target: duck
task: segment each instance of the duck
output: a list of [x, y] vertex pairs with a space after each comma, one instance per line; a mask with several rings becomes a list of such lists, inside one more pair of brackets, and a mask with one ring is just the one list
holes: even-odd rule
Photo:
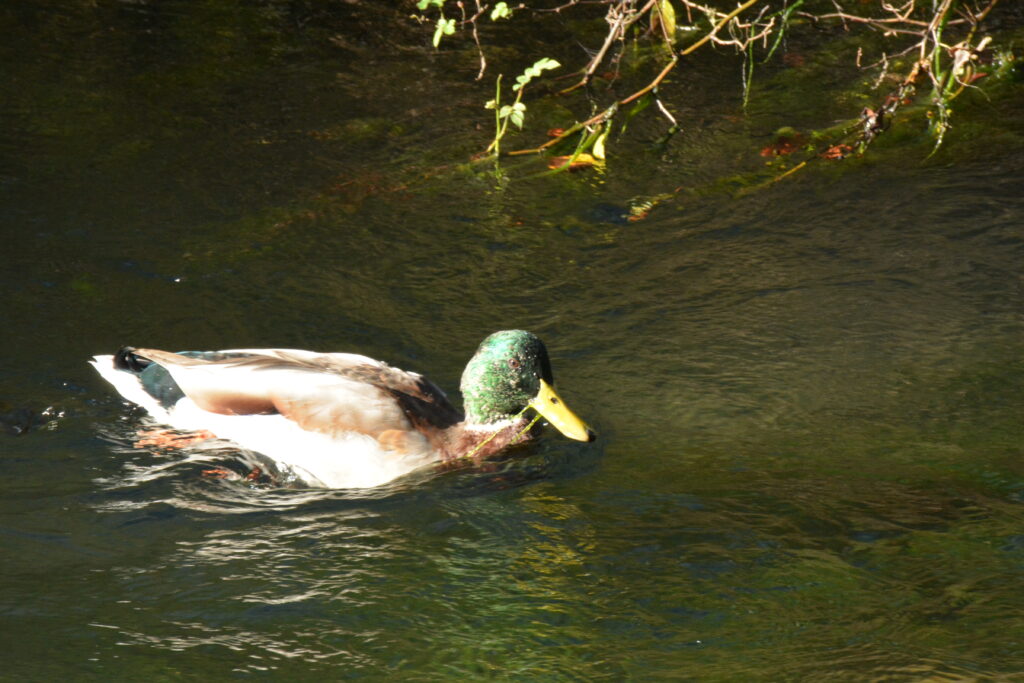
[[462, 411], [457, 410], [438, 386], [418, 373], [402, 370], [363, 355], [273, 348], [174, 352], [125, 346], [112, 355], [96, 355], [90, 362], [124, 399], [145, 409], [153, 419], [176, 430], [205, 434], [268, 457], [291, 481], [313, 488], [372, 488], [428, 466], [479, 463], [538, 435], [537, 421], [543, 419], [567, 438], [590, 443], [597, 436], [556, 394], [547, 348], [537, 336], [524, 330], [502, 330], [484, 338], [461, 375]]

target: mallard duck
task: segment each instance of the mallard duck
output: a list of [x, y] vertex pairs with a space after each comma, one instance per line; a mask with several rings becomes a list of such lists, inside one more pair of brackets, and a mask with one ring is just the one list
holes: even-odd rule
[[112, 355], [96, 356], [90, 363], [126, 399], [143, 407], [158, 421], [180, 430], [203, 431], [264, 455], [308, 485], [337, 488], [377, 486], [428, 464], [485, 459], [532, 437], [532, 426], [541, 416], [568, 438], [591, 442], [595, 435], [556, 395], [547, 350], [539, 338], [524, 330], [499, 331], [484, 339], [462, 374], [461, 385], [465, 415], [456, 410], [441, 389], [417, 373], [404, 371], [362, 355], [281, 349], [247, 349], [182, 353], [127, 347]]

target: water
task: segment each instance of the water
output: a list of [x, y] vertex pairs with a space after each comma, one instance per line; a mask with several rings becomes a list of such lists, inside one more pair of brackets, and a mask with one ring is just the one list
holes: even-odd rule
[[[1022, 395], [1024, 167], [1019, 95], [992, 103], [1001, 123], [957, 156], [926, 163], [859, 162], [860, 168], [812, 172], [739, 199], [700, 189], [719, 172], [761, 164], [755, 153], [724, 159], [715, 150], [751, 142], [726, 123], [693, 128], [658, 156], [636, 141], [657, 136], [658, 122], [643, 123], [604, 173], [515, 182], [506, 186], [445, 167], [487, 144], [472, 56], [435, 57], [427, 50], [380, 57], [395, 17], [346, 6], [310, 14], [274, 3], [228, 12], [217, 3], [48, 10], [25, 5], [3, 10], [4, 62], [13, 84], [0, 141], [4, 262], [0, 411], [7, 434], [0, 434], [6, 488], [0, 504], [0, 625], [7, 648], [2, 676], [12, 680], [289, 678], [596, 680], [892, 679], [1013, 677], [1024, 670]], [[425, 374], [453, 393], [463, 365], [486, 333], [511, 326], [532, 329], [548, 342], [561, 393], [602, 438], [582, 445], [551, 435], [537, 445], [482, 468], [414, 476], [374, 491], [276, 491], [202, 475], [213, 466], [238, 467], [243, 455], [226, 448], [205, 461], [132, 446], [143, 420], [93, 374], [85, 359], [127, 343], [172, 348], [279, 346], [361, 352]], [[736, 113], [736, 92], [720, 85], [689, 105]], [[621, 220], [631, 203], [681, 188], [640, 222]], [[754, 130], [773, 130], [778, 113], [750, 118]], [[384, 74], [409, 88], [368, 88]], [[358, 19], [368, 28], [354, 37], [342, 29]]]

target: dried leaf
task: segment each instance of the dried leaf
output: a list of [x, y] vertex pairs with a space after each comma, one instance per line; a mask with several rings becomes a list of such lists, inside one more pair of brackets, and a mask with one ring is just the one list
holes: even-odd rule
[[564, 167], [568, 164], [568, 171], [576, 171], [591, 167], [598, 163], [596, 159], [590, 154], [582, 153], [575, 156], [574, 160], [572, 156], [557, 156], [549, 158], [547, 166], [551, 169], [560, 169]]
[[831, 147], [826, 151], [821, 153], [820, 156], [825, 159], [836, 160], [841, 160], [848, 156], [853, 152], [853, 148], [851, 146], [843, 144], [839, 144]]
[[797, 152], [805, 142], [804, 136], [799, 134], [790, 136], [779, 136], [774, 143], [761, 149], [760, 155], [764, 157], [777, 156], [784, 156]]

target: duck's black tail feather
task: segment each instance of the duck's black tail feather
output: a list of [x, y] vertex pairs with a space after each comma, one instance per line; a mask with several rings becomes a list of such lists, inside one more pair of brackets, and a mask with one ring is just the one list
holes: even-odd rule
[[124, 346], [115, 353], [113, 360], [113, 364], [116, 369], [132, 372], [138, 374], [154, 363], [153, 362], [134, 353], [135, 347]]
[[137, 375], [144, 390], [153, 397], [165, 408], [170, 408], [185, 395], [166, 369], [153, 361], [135, 353], [134, 347], [126, 346], [118, 350], [113, 357], [113, 365], [115, 369], [128, 372]]

